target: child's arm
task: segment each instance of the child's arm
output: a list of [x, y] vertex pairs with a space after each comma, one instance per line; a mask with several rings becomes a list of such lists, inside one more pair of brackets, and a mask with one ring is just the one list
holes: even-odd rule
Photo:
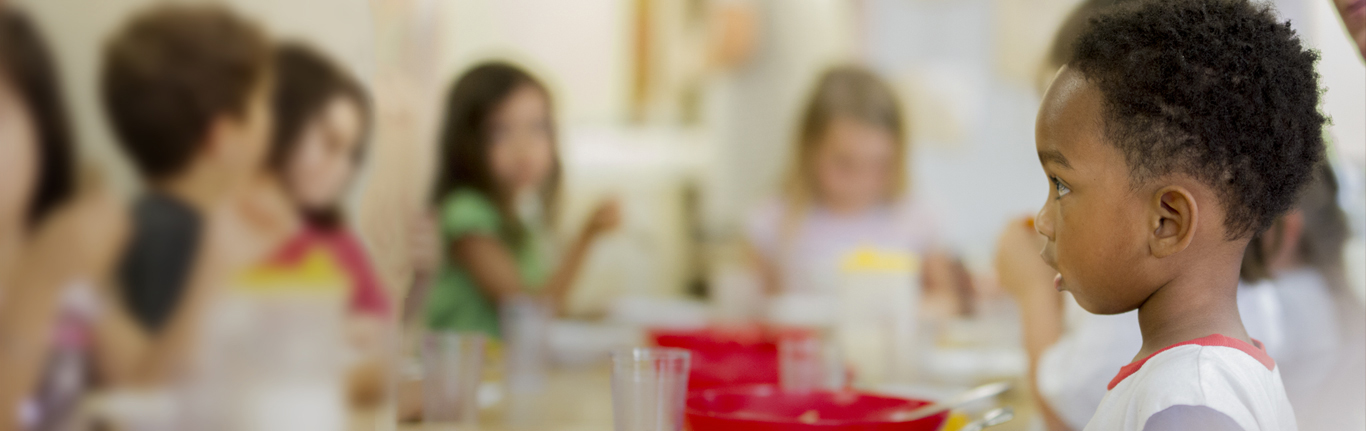
[[[451, 256], [462, 267], [467, 269], [480, 289], [498, 304], [511, 297], [527, 291], [525, 281], [520, 278], [512, 252], [502, 242], [492, 235], [467, 235], [454, 240]], [[580, 233], [571, 244], [564, 257], [541, 290], [551, 301], [558, 313], [563, 310], [566, 296], [586, 258], [589, 247], [598, 236], [614, 228], [620, 220], [618, 207], [615, 202], [609, 202], [598, 207]]]
[[781, 284], [778, 268], [768, 257], [763, 254], [757, 246], [750, 241], [746, 240], [743, 245], [746, 256], [750, 264], [758, 275], [762, 292], [768, 295], [775, 295], [779, 293], [781, 288]]
[[1053, 431], [1062, 431], [1070, 428], [1049, 406], [1038, 389], [1037, 378], [1038, 365], [1041, 357], [1048, 348], [1057, 342], [1063, 332], [1062, 309], [1062, 298], [1052, 284], [1057, 272], [1046, 265], [1038, 255], [1043, 246], [1042, 239], [1028, 221], [1016, 221], [1007, 225], [999, 241], [995, 263], [1000, 285], [1015, 298], [1020, 308], [1025, 348], [1029, 362], [1028, 377], [1032, 394], [1048, 428]]
[[0, 430], [16, 429], [20, 404], [35, 390], [50, 348], [62, 282], [60, 266], [50, 259], [37, 259], [32, 262], [22, 262], [9, 279], [0, 280], [0, 284], [10, 287], [0, 302]]
[[970, 275], [961, 260], [946, 250], [938, 249], [925, 254], [921, 274], [921, 280], [925, 296], [924, 304], [932, 315], [944, 317], [949, 316], [971, 316], [975, 310], [976, 293]]
[[601, 204], [597, 207], [572, 243], [545, 287], [544, 292], [549, 296], [558, 314], [564, 311], [569, 289], [572, 285], [588, 254], [589, 248], [594, 241], [603, 234], [617, 227], [620, 223], [620, 211], [618, 203], [613, 200]]
[[63, 295], [71, 283], [104, 278], [125, 241], [127, 223], [124, 208], [109, 196], [99, 193], [82, 197], [64, 207], [41, 224], [35, 231], [9, 280], [0, 280], [0, 286], [11, 286], [0, 301], [0, 431], [16, 425], [17, 405], [35, 391], [52, 344], [54, 327], [58, 320]]
[[124, 307], [117, 294], [112, 288], [113, 283], [108, 283], [103, 287], [97, 288], [101, 309], [99, 318], [94, 328], [94, 361], [95, 373], [104, 385], [118, 386], [133, 382], [132, 376], [150, 348], [150, 339]]
[[496, 304], [500, 304], [506, 300], [526, 290], [524, 283], [517, 271], [516, 262], [512, 253], [496, 236], [489, 234], [471, 234], [456, 238], [453, 242], [450, 255], [457, 265], [468, 270], [473, 280], [480, 290]]

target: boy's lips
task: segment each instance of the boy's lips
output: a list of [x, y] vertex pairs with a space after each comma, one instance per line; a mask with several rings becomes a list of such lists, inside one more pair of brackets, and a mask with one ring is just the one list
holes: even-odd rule
[[1050, 248], [1046, 247], [1040, 254], [1041, 259], [1051, 268], [1058, 272], [1054, 279], [1054, 286], [1056, 290], [1060, 292], [1063, 290], [1062, 285], [1063, 279], [1055, 259], [1052, 254]]
[[1058, 266], [1055, 259], [1049, 249], [1045, 248], [1040, 254], [1041, 259], [1043, 260], [1045, 264], [1056, 271], [1058, 271]]

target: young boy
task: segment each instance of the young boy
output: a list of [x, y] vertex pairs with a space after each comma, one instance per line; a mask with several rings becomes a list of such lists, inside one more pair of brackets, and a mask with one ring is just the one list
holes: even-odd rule
[[271, 56], [271, 42], [255, 25], [217, 5], [158, 5], [137, 15], [111, 37], [105, 48], [101, 78], [102, 101], [116, 138], [149, 187], [134, 206], [131, 238], [117, 276], [126, 305], [146, 331], [173, 345], [182, 344], [192, 331], [179, 322], [192, 320], [204, 289], [189, 287], [213, 283], [262, 252], [241, 246], [243, 228], [230, 222], [231, 204], [244, 183], [260, 168], [270, 132]]
[[1054, 287], [1071, 292], [1081, 307], [1095, 314], [1115, 314], [1137, 309], [1144, 343], [1137, 357], [1110, 382], [1107, 394], [1086, 430], [1232, 429], [1237, 430], [1292, 430], [1297, 427], [1275, 363], [1242, 326], [1236, 301], [1240, 265], [1248, 240], [1291, 207], [1324, 155], [1313, 53], [1303, 48], [1294, 32], [1267, 9], [1244, 0], [1152, 0], [1129, 3], [1105, 11], [1089, 22], [1074, 45], [1072, 59], [1058, 74], [1046, 94], [1036, 123], [1036, 144], [1040, 160], [1053, 188], [1034, 225], [1047, 240], [1042, 256], [1058, 273]]

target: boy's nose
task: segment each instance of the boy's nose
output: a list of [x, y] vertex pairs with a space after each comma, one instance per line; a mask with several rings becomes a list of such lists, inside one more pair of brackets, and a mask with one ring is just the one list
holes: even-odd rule
[[1040, 210], [1036, 216], [1034, 226], [1038, 233], [1046, 237], [1051, 241], [1053, 240], [1054, 230], [1053, 210], [1051, 205], [1045, 204]]

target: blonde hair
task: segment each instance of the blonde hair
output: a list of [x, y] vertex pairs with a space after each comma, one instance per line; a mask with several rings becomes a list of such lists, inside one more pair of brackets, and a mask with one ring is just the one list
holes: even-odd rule
[[889, 201], [904, 195], [909, 186], [907, 167], [909, 160], [909, 148], [904, 112], [892, 87], [869, 69], [847, 65], [830, 68], [821, 75], [801, 115], [788, 175], [784, 183], [782, 195], [785, 211], [780, 229], [780, 251], [788, 248], [791, 238], [801, 224], [806, 210], [818, 199], [814, 168], [815, 158], [830, 124], [839, 118], [852, 119], [884, 129], [892, 135], [894, 144], [891, 186], [885, 199]]
[[907, 165], [909, 152], [903, 111], [892, 87], [872, 72], [864, 68], [855, 66], [839, 66], [827, 70], [821, 76], [803, 111], [797, 131], [792, 161], [783, 189], [783, 196], [791, 212], [799, 212], [817, 199], [817, 193], [813, 168], [815, 156], [819, 149], [829, 125], [837, 118], [848, 118], [885, 129], [894, 137], [894, 155], [896, 159], [892, 169], [892, 185], [886, 198], [890, 200], [903, 194], [908, 187]]

